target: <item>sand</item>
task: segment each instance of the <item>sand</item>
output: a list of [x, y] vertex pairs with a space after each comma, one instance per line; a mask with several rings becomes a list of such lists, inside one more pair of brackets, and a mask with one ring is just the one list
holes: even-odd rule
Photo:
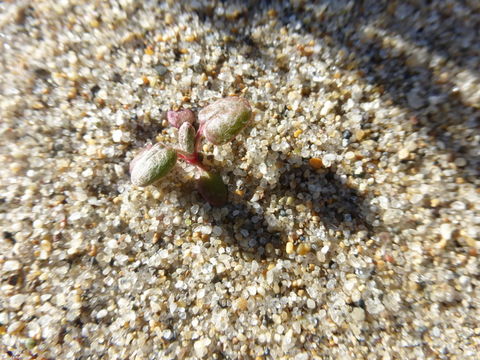
[[[475, 359], [480, 349], [479, 185], [480, 133], [480, 3], [476, 1], [278, 1], [9, 1], [0, 3], [0, 355], [2, 359]], [[245, 97], [254, 108], [254, 121], [228, 145], [202, 144], [203, 163], [219, 171], [229, 190], [228, 205], [213, 209], [195, 191], [194, 169], [182, 162], [159, 183], [143, 188], [130, 184], [129, 163], [147, 143], [175, 141], [177, 130], [168, 126], [165, 112], [182, 108], [197, 110], [229, 94]]]

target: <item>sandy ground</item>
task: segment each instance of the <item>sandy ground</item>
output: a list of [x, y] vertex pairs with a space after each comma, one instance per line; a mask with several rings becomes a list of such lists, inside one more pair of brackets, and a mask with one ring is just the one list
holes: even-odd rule
[[[64, 1], [0, 1], [0, 358], [17, 359], [475, 359], [480, 349], [479, 301], [480, 201], [479, 183], [480, 135], [480, 1], [467, 1], [205, 1]], [[213, 209], [195, 192], [193, 168], [182, 163], [160, 183], [141, 189], [130, 184], [128, 164], [143, 146], [156, 141], [173, 142], [177, 130], [168, 126], [164, 116], [169, 109], [188, 108], [196, 111], [217, 99], [234, 94], [247, 98], [256, 112], [252, 124], [232, 142], [223, 146], [203, 145], [204, 163], [219, 170], [229, 189], [229, 205]]]

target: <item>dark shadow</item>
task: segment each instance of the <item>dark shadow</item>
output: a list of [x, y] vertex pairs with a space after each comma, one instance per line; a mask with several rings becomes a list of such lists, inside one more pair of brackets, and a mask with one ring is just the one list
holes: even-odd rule
[[153, 141], [157, 135], [161, 133], [164, 128], [162, 124], [163, 119], [159, 120], [145, 122], [145, 121], [140, 122], [137, 116], [133, 115], [130, 120], [133, 128], [132, 130], [132, 134], [134, 137], [134, 141], [132, 141], [130, 147], [134, 147], [136, 142], [145, 143], [146, 139], [150, 139]]
[[[281, 231], [271, 227], [263, 214], [263, 208], [257, 209], [253, 208], [247, 201], [242, 200], [238, 200], [226, 205], [229, 211], [225, 219], [220, 222], [215, 222], [215, 225], [220, 226], [227, 235], [226, 241], [238, 248], [240, 252], [244, 253], [244, 258], [258, 261], [268, 259], [280, 258], [284, 257], [284, 244]], [[230, 199], [233, 194], [229, 194]]]
[[369, 231], [371, 228], [371, 223], [375, 216], [371, 213], [364, 197], [355, 189], [342, 182], [340, 176], [335, 173], [334, 169], [329, 168], [314, 170], [308, 163], [308, 159], [301, 159], [301, 165], [288, 172], [282, 174], [276, 188], [283, 194], [294, 196], [298, 203], [312, 204], [308, 212], [313, 216], [319, 216], [321, 224], [325, 226], [327, 230], [347, 230], [351, 232], [356, 232], [364, 230]]
[[[231, 46], [239, 49], [241, 53], [252, 61], [260, 61], [281, 78], [289, 73], [288, 59], [273, 59], [268, 50], [278, 45], [272, 44], [256, 44], [250, 35], [253, 31], [250, 19], [255, 18], [256, 23], [269, 20], [273, 15], [278, 21], [277, 28], [286, 27], [293, 32], [313, 36], [335, 57], [340, 51], [352, 57], [348, 64], [356, 63], [354, 70], [363, 73], [362, 80], [375, 86], [379, 91], [383, 101], [391, 102], [407, 111], [407, 117], [412, 123], [411, 132], [424, 131], [430, 139], [429, 147], [436, 152], [450, 154], [450, 162], [462, 157], [468, 163], [457, 171], [466, 181], [477, 183], [480, 173], [480, 159], [475, 152], [476, 143], [468, 139], [480, 129], [480, 108], [463, 100], [456, 84], [452, 82], [452, 73], [445, 78], [430, 65], [430, 58], [413, 61], [410, 55], [399, 53], [393, 54], [380, 35], [365, 37], [363, 33], [365, 26], [372, 26], [392, 36], [398, 36], [412, 45], [426, 49], [428, 54], [433, 54], [461, 70], [470, 70], [474, 75], [479, 76], [478, 64], [471, 62], [480, 55], [480, 21], [477, 9], [470, 8], [472, 16], [462, 17], [457, 10], [447, 5], [433, 9], [433, 2], [427, 1], [411, 4], [407, 2], [396, 4], [371, 0], [354, 1], [350, 9], [344, 1], [310, 1], [296, 7], [289, 2], [259, 1], [238, 1], [242, 10], [229, 15], [215, 16], [214, 6], [228, 8], [229, 2], [217, 2], [206, 7], [198, 6], [189, 2], [182, 3], [186, 11], [194, 12], [201, 21], [231, 39], [223, 45], [227, 55]], [[461, 138], [454, 138], [449, 127], [460, 125], [467, 129]], [[314, 96], [319, 85], [306, 81], [305, 86], [309, 96]], [[451, 38], [452, 34], [461, 36], [462, 42]], [[461, 3], [466, 9], [473, 5]], [[418, 154], [417, 161], [421, 161], [422, 154]], [[351, 72], [352, 68], [340, 70]]]
[[[314, 216], [320, 230], [325, 231], [338, 231], [352, 233], [363, 231], [370, 233], [376, 215], [370, 211], [367, 201], [357, 190], [346, 185], [333, 169], [314, 170], [309, 164], [307, 159], [294, 159], [293, 157], [285, 160], [281, 168], [291, 168], [279, 175], [279, 180], [270, 190], [266, 190], [262, 198], [253, 202], [249, 201], [258, 186], [258, 181], [251, 181], [246, 185], [244, 196], [240, 197], [232, 193], [229, 194], [229, 203], [225, 205], [228, 210], [228, 214], [220, 220], [210, 219], [211, 225], [219, 226], [226, 235], [225, 240], [226, 244], [233, 246], [241, 252], [245, 259], [261, 261], [269, 259], [284, 258], [288, 256], [285, 252], [286, 242], [291, 235], [296, 246], [299, 242], [306, 242], [315, 245], [316, 240], [309, 239], [310, 234], [296, 235], [302, 233], [304, 228], [310, 227]], [[185, 185], [184, 191], [189, 192], [193, 190], [193, 185]], [[274, 201], [276, 204], [274, 213], [268, 210]], [[203, 200], [197, 193], [198, 205], [204, 205]], [[282, 197], [285, 201], [278, 201]], [[296, 166], [290, 164], [301, 164]]]
[[[284, 248], [283, 244], [281, 231], [272, 228], [265, 217], [263, 207], [254, 207], [246, 200], [249, 198], [246, 193], [244, 197], [240, 197], [232, 193], [228, 193], [228, 202], [222, 207], [216, 207], [213, 209], [219, 209], [228, 208], [227, 214], [219, 218], [212, 215], [215, 210], [208, 210], [203, 217], [206, 224], [220, 227], [223, 233], [222, 237], [225, 244], [239, 250], [245, 259], [260, 261], [268, 259], [283, 257]], [[190, 181], [182, 183], [178, 191], [180, 197], [185, 197], [188, 201], [201, 207], [205, 206], [206, 202], [199, 193], [196, 188], [195, 180], [192, 178]], [[179, 167], [176, 167], [180, 177], [184, 175], [184, 170]], [[215, 167], [210, 167], [213, 171]]]
[[[429, 52], [448, 59], [461, 68], [468, 69], [478, 73], [479, 69], [477, 63], [472, 62], [472, 59], [480, 54], [480, 16], [480, 6], [474, 7], [474, 3], [462, 2], [461, 6], [456, 8], [447, 2], [422, 1], [418, 2], [386, 2], [376, 7], [364, 5], [373, 1], [358, 0], [356, 4], [356, 12], [365, 18], [370, 23], [375, 23], [391, 32], [399, 35], [404, 39], [418, 46], [426, 48]], [[448, 34], [455, 34], [461, 41], [452, 41]], [[379, 17], [385, 13], [390, 16]], [[465, 12], [461, 7], [469, 9]], [[427, 19], [431, 21], [423, 21]]]

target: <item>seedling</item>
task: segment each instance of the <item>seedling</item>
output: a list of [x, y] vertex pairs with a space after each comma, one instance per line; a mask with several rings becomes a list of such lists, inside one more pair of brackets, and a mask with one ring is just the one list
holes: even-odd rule
[[221, 99], [207, 106], [198, 113], [198, 130], [194, 127], [195, 115], [191, 110], [167, 111], [167, 119], [170, 124], [178, 129], [178, 148], [173, 148], [160, 143], [148, 146], [139, 153], [130, 164], [131, 182], [137, 186], [147, 186], [156, 182], [167, 175], [174, 167], [178, 158], [182, 159], [196, 168], [197, 172], [196, 187], [203, 198], [213, 206], [223, 206], [227, 200], [227, 188], [219, 174], [213, 170], [211, 170], [201, 163], [199, 151], [203, 138], [215, 145], [222, 145], [232, 140], [245, 127], [252, 117], [252, 110], [247, 100], [236, 96]]

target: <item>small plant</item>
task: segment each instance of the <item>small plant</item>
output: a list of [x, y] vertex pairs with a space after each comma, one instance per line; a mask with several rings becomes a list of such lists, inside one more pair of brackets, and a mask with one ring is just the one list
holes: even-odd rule
[[213, 206], [223, 206], [227, 200], [227, 188], [219, 174], [202, 164], [199, 155], [199, 149], [203, 138], [215, 145], [222, 145], [232, 140], [245, 127], [252, 117], [252, 110], [247, 100], [236, 96], [221, 99], [202, 109], [198, 114], [198, 130], [194, 128], [195, 115], [191, 110], [167, 111], [167, 119], [170, 124], [178, 129], [178, 148], [173, 148], [160, 143], [149, 145], [134, 158], [130, 164], [131, 182], [137, 186], [147, 186], [156, 182], [167, 175], [174, 167], [178, 157], [196, 167], [198, 173], [196, 182], [197, 189], [204, 199]]

